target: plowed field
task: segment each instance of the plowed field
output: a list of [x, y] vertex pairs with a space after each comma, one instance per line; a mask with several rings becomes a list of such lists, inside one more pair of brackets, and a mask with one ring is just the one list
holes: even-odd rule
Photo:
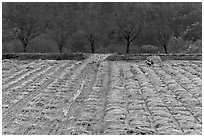
[[194, 134], [198, 135], [202, 134], [202, 61], [180, 61], [178, 60], [164, 61], [162, 65], [154, 65], [150, 67], [143, 61], [138, 62], [116, 61], [108, 61], [104, 60], [107, 55], [94, 55], [84, 61], [64, 60], [36, 60], [28, 61], [3, 59], [2, 69], [2, 134], [12, 134], [19, 135], [23, 134], [30, 135], [59, 135], [82, 134], [91, 135], [95, 134], [106, 135], [114, 135], [118, 134], [127, 135], [141, 135], [146, 134], [151, 135]]

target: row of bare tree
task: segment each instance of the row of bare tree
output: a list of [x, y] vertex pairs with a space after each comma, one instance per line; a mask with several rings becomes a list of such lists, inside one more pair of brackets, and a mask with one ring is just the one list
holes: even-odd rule
[[6, 41], [14, 39], [18, 39], [22, 44], [25, 53], [28, 43], [43, 33], [46, 34], [55, 41], [61, 54], [64, 45], [66, 44], [67, 40], [77, 33], [82, 33], [91, 46], [91, 52], [95, 53], [95, 43], [103, 37], [122, 39], [122, 40], [126, 41], [126, 53], [129, 53], [130, 47], [134, 40], [147, 44], [155, 44], [156, 43], [163, 47], [165, 53], [168, 53], [167, 45], [171, 37], [177, 37], [194, 41], [201, 38], [202, 30], [202, 3], [129, 3], [131, 2], [123, 3], [100, 3], [96, 2], [86, 3], [79, 3], [81, 2], [71, 3], [4, 3], [2, 8], [3, 12], [3, 41]]

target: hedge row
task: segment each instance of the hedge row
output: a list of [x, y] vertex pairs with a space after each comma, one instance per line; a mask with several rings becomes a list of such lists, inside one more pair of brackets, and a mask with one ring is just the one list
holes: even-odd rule
[[161, 61], [170, 60], [202, 60], [202, 54], [122, 54], [124, 55], [120, 54], [114, 54], [106, 58], [107, 60], [112, 61], [127, 60], [146, 60], [147, 57], [150, 56], [154, 55], [159, 56], [161, 56], [159, 57], [163, 60]]
[[[33, 59], [52, 60], [83, 60], [88, 58], [90, 54], [80, 53], [66, 54], [68, 53], [59, 54], [61, 53], [3, 53], [2, 55], [2, 59], [20, 59], [24, 60], [29, 59]], [[160, 57], [163, 61], [166, 60], [202, 60], [202, 54], [114, 54], [107, 57], [106, 60], [112, 61], [123, 60], [147, 60], [145, 59], [149, 56], [155, 55], [160, 56]]]
[[88, 54], [76, 53], [70, 54], [62, 53], [64, 54], [56, 53], [3, 53], [2, 55], [2, 59], [19, 59], [23, 60], [32, 59], [30, 60], [34, 59], [49, 60], [83, 60], [89, 57], [89, 55]]

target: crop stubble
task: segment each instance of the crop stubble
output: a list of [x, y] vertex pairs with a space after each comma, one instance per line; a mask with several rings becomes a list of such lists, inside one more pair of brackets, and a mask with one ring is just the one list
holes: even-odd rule
[[[2, 98], [2, 104], [3, 110], [2, 115], [3, 125], [2, 134], [43, 134], [47, 135], [66, 134], [105, 134], [109, 135], [121, 134], [125, 135], [133, 134], [137, 135], [150, 134], [164, 134], [168, 135], [173, 134], [202, 134], [202, 64], [198, 61], [166, 61], [161, 65], [154, 65], [150, 67], [143, 62], [138, 63], [121, 61], [106, 61], [104, 60], [107, 55], [94, 55], [83, 61], [72, 61], [38, 60], [30, 62], [22, 62], [7, 60], [3, 61], [3, 68], [2, 79], [3, 83]], [[9, 66], [15, 66], [10, 69]]]

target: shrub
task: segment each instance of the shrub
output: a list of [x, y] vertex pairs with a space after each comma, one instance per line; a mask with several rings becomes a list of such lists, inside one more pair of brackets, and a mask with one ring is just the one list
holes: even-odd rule
[[153, 45], [143, 45], [143, 46], [139, 48], [139, 53], [158, 53], [159, 52], [158, 47], [157, 47]]
[[188, 48], [189, 42], [184, 40], [181, 38], [171, 38], [169, 42], [167, 47], [168, 49], [168, 53], [182, 53], [182, 51], [186, 50]]
[[34, 59], [51, 60], [83, 60], [89, 57], [87, 56], [89, 55], [87, 55], [80, 53], [66, 54], [68, 53], [59, 54], [61, 53], [5, 53], [2, 55], [2, 59], [11, 59], [11, 58], [15, 59], [19, 59], [23, 60], [32, 59], [30, 60]]
[[87, 52], [88, 51], [86, 47], [87, 44], [86, 43], [83, 36], [81, 35], [83, 34], [78, 33], [74, 35], [69, 43], [70, 45], [71, 51], [74, 52]]
[[7, 41], [2, 43], [2, 52], [5, 53], [15, 53], [13, 52], [18, 53], [19, 53], [23, 51], [22, 45], [21, 44], [19, 40], [10, 40], [12, 41]]
[[184, 53], [202, 53], [202, 40], [198, 40], [193, 43], [190, 43], [187, 49], [187, 50], [184, 51]]

